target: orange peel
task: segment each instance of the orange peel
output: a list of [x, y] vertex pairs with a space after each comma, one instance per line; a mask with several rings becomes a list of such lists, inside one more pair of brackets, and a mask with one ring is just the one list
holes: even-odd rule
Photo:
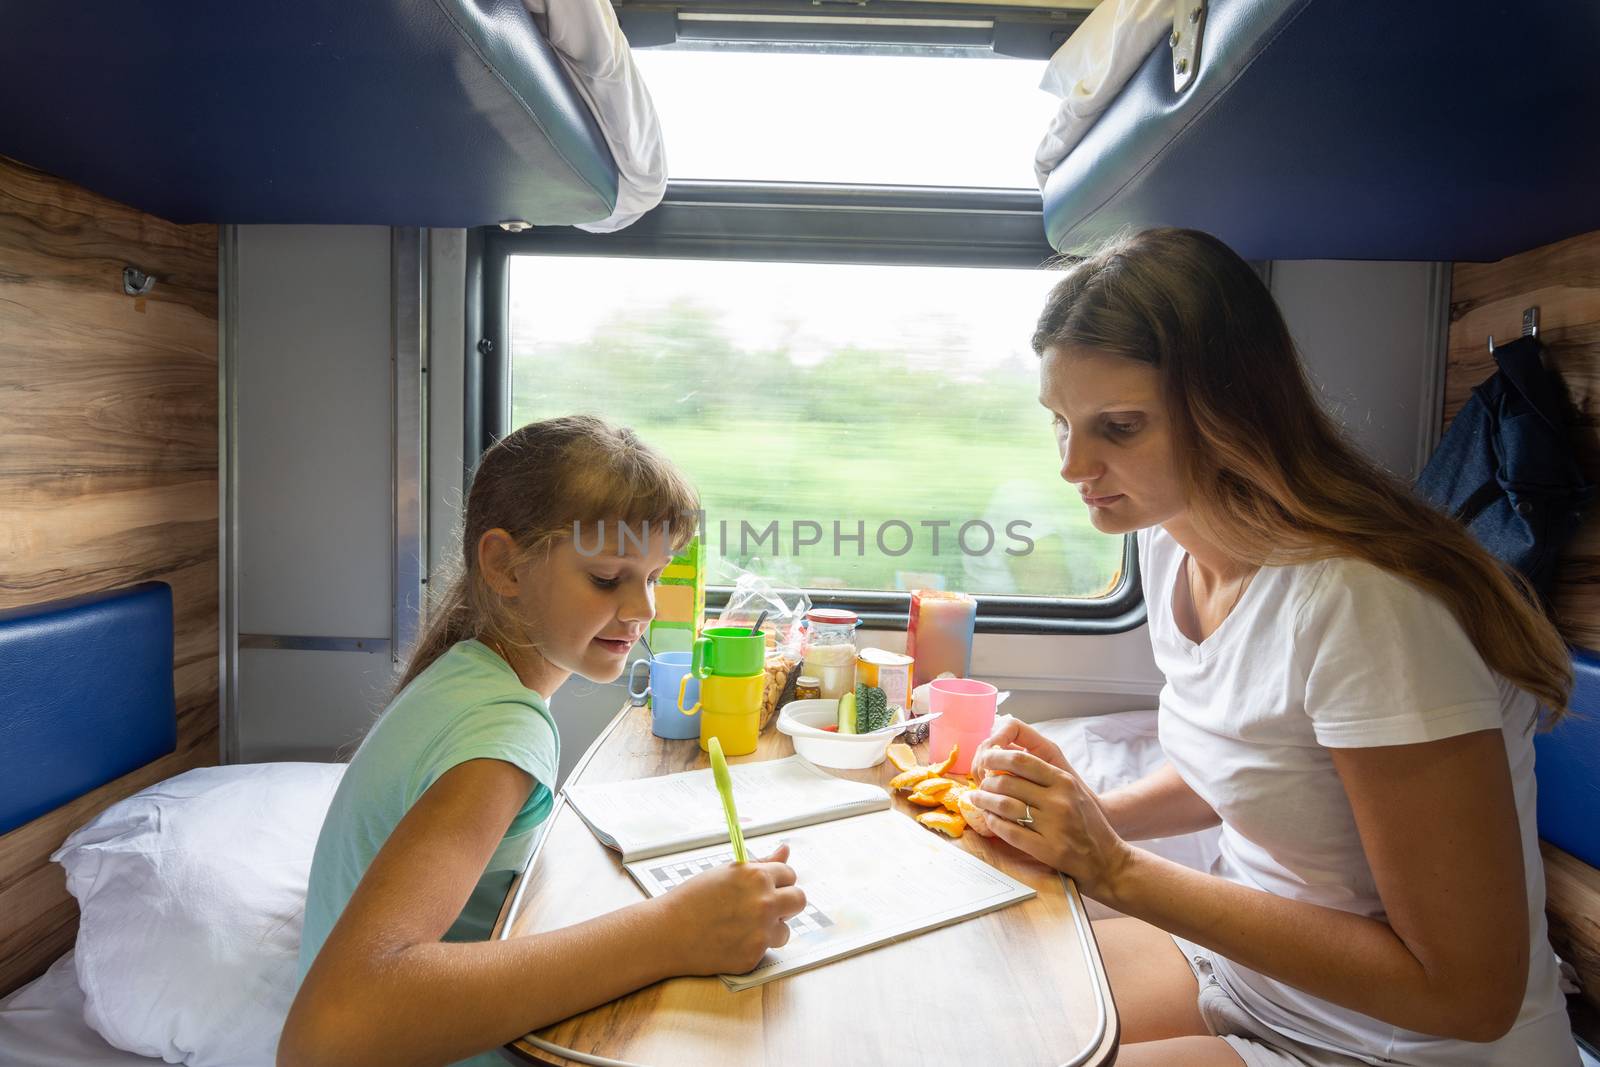
[[966, 828], [966, 823], [959, 815], [945, 811], [929, 811], [916, 817], [918, 822], [927, 828], [939, 831], [953, 838], [959, 838]]
[[926, 780], [937, 776], [938, 772], [933, 767], [915, 766], [891, 778], [888, 786], [893, 790], [907, 790], [915, 788], [918, 784]]
[[902, 741], [889, 745], [886, 754], [889, 761], [901, 772], [909, 772], [918, 766], [914, 750]]
[[940, 797], [956, 785], [955, 781], [942, 777], [931, 777], [920, 782], [913, 791], [913, 796], [919, 795], [936, 798]]

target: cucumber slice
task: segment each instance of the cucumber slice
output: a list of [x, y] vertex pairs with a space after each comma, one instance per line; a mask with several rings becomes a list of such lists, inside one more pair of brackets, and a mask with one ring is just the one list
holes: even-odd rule
[[838, 734], [857, 734], [856, 723], [856, 696], [854, 692], [847, 692], [840, 697], [838, 704]]

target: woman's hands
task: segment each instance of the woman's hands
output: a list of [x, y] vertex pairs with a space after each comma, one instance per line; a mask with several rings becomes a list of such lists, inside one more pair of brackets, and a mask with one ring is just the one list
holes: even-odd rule
[[675, 973], [701, 975], [747, 972], [757, 966], [768, 949], [786, 945], [791, 933], [785, 921], [805, 908], [805, 893], [796, 886], [797, 874], [787, 865], [788, 845], [782, 845], [769, 857], [744, 864], [730, 864], [699, 874], [658, 899], [668, 914], [666, 928], [677, 942]]
[[1007, 715], [997, 719], [991, 736], [979, 745], [974, 755], [970, 773], [974, 779], [981, 779], [985, 772], [986, 759], [990, 753], [998, 751], [1019, 750], [1030, 752], [1054, 766], [1067, 771], [1070, 767], [1063, 753], [1057, 745], [1031, 726]]
[[[981, 785], [986, 773], [985, 764], [991, 752], [1017, 749], [1031, 752], [1053, 766], [1065, 769], [1069, 766], [1063, 754], [1057, 745], [1031, 727], [1008, 716], [997, 718], [992, 735], [979, 745], [970, 764], [970, 777]], [[968, 819], [968, 825], [982, 836], [993, 837], [996, 833], [988, 812], [980, 808], [977, 819]]]
[[[967, 795], [975, 807], [986, 813], [985, 830], [1042, 862], [1074, 878], [1082, 892], [1101, 901], [1114, 901], [1114, 887], [1133, 850], [1113, 829], [1092, 790], [1073, 771], [1058, 747], [1027, 724], [1008, 719], [979, 747], [971, 771], [980, 788]], [[1031, 823], [1018, 823], [1031, 817]]]

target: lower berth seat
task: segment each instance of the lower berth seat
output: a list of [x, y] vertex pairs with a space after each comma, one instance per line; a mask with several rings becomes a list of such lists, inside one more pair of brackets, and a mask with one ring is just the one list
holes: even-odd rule
[[1547, 884], [1547, 913], [1552, 943], [1558, 954], [1575, 968], [1583, 993], [1571, 999], [1575, 1033], [1593, 1049], [1600, 1044], [1600, 736], [1600, 655], [1585, 649], [1572, 650], [1575, 682], [1571, 705], [1573, 713], [1554, 729], [1535, 738], [1538, 785], [1538, 816]]
[[[1600, 657], [1580, 649], [1573, 654], [1578, 681], [1573, 700], [1575, 716], [1538, 740], [1540, 808], [1552, 944], [1578, 973], [1584, 991], [1571, 999], [1575, 1032], [1593, 1048], [1600, 1008], [1600, 871], [1596, 871], [1600, 830], [1592, 816], [1600, 780]], [[74, 952], [68, 952], [41, 977], [0, 1002], [0, 1064], [81, 1064], [87, 1067], [131, 1067], [163, 1061], [114, 1048], [84, 1020], [86, 1004]], [[1041, 722], [1039, 729], [1058, 743], [1091, 787], [1101, 791], [1146, 774], [1162, 761], [1153, 710]], [[307, 857], [319, 820], [314, 804], [326, 805], [333, 780], [314, 765], [277, 764], [193, 772], [233, 780], [258, 775], [261, 782], [284, 778], [275, 788], [291, 790], [300, 801], [289, 803], [289, 794], [276, 794], [267, 807], [281, 813], [298, 806]], [[1217, 854], [1215, 829], [1147, 843], [1151, 850], [1198, 869], [1208, 869]], [[165, 792], [180, 795], [184, 791], [171, 779]], [[1586, 1067], [1600, 1067], [1587, 1049]], [[1102, 908], [1097, 917], [1113, 914]]]

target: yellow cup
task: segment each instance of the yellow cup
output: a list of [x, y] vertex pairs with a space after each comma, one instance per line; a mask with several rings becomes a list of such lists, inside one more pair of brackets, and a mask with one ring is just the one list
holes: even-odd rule
[[684, 707], [680, 696], [679, 708], [686, 714], [700, 713], [700, 748], [708, 750], [710, 737], [719, 737], [725, 755], [742, 755], [754, 752], [757, 746], [760, 711], [766, 676], [764, 672], [745, 676], [712, 675], [700, 680], [700, 700], [692, 707]]

